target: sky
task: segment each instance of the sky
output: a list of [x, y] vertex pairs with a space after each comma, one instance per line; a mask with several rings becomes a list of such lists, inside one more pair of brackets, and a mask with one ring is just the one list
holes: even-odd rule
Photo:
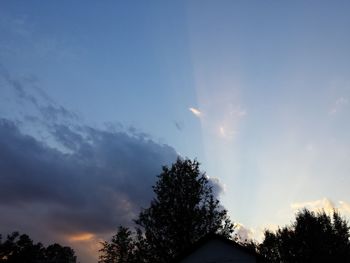
[[110, 238], [119, 224], [130, 225], [142, 207], [147, 207], [153, 195], [151, 188], [163, 165], [170, 165], [179, 156], [198, 159], [202, 169], [218, 187], [221, 201], [243, 237], [261, 238], [263, 229], [289, 224], [295, 212], [303, 207], [331, 211], [334, 207], [350, 219], [350, 69], [350, 3], [346, 1], [156, 1], [11, 1], [0, 2], [0, 196], [0, 233], [5, 234], [17, 230], [27, 233], [35, 240], [51, 243], [56, 241], [74, 247], [81, 262], [96, 262], [99, 241]]

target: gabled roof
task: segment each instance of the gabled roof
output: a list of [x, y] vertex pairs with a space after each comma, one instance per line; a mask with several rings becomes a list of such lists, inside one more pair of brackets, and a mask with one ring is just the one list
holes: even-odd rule
[[215, 240], [220, 240], [220, 241], [225, 243], [238, 249], [257, 258], [257, 260], [261, 260], [261, 256], [254, 251], [240, 244], [221, 235], [213, 233], [211, 233], [207, 235], [200, 239], [178, 256], [172, 261], [172, 263], [176, 263], [190, 255], [200, 248], [205, 244], [210, 241]]

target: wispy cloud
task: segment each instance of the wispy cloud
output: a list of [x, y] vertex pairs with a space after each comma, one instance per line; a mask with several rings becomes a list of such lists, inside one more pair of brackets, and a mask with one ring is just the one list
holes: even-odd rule
[[208, 114], [204, 117], [203, 113], [199, 109], [191, 107], [189, 109], [195, 116], [202, 119], [205, 126], [209, 128], [208, 130], [212, 132], [218, 136], [218, 137], [223, 139], [232, 140], [235, 136], [237, 134], [237, 130], [239, 121], [247, 115], [247, 111], [239, 105], [235, 107], [230, 103], [224, 107], [221, 104], [221, 108], [223, 108], [222, 112], [218, 112], [218, 109], [215, 110], [215, 113]]
[[202, 112], [199, 110], [195, 108], [191, 107], [189, 109], [195, 116], [200, 117], [202, 116]]
[[184, 123], [181, 121], [174, 121], [174, 124], [175, 126], [178, 131], [182, 131], [184, 127]]
[[69, 236], [68, 239], [69, 241], [74, 242], [89, 241], [95, 237], [94, 234], [90, 233], [77, 233], [79, 234], [74, 234]]
[[238, 108], [232, 109], [230, 110], [229, 115], [233, 117], [240, 118], [242, 118], [246, 116], [247, 115], [247, 111], [245, 109], [241, 108], [241, 106], [236, 107]]
[[222, 138], [230, 140], [233, 139], [236, 133], [236, 131], [231, 127], [225, 126], [225, 124], [219, 126], [219, 133], [221, 138], [222, 136]]
[[344, 97], [339, 97], [335, 102], [331, 109], [330, 108], [329, 114], [333, 115], [341, 111], [344, 107], [344, 106], [348, 104], [348, 99]]
[[[40, 58], [52, 59], [57, 62], [70, 61], [76, 59], [83, 49], [75, 45], [74, 41], [55, 34], [50, 34], [50, 36], [44, 34], [40, 34], [36, 24], [31, 21], [28, 16], [8, 15], [1, 12], [0, 24], [0, 28], [2, 31], [2, 37], [0, 40], [0, 55], [9, 58], [23, 58], [23, 55], [30, 54], [35, 54], [35, 57]], [[13, 44], [14, 39], [19, 44]]]
[[223, 112], [222, 111], [222, 115], [218, 124], [218, 128], [219, 136], [224, 139], [229, 140], [231, 140], [235, 138], [238, 132], [238, 126], [239, 123], [247, 114], [246, 110], [244, 109], [239, 105], [235, 107], [231, 104], [228, 104], [228, 109]]

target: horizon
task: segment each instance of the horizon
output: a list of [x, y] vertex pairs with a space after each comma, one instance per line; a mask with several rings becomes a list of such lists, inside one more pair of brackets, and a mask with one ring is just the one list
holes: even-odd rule
[[163, 165], [172, 165], [177, 156], [199, 160], [202, 169], [216, 185], [220, 202], [228, 211], [233, 222], [237, 223], [241, 236], [261, 240], [264, 228], [275, 229], [291, 222], [296, 211], [305, 207], [312, 210], [323, 209], [328, 213], [336, 209], [349, 219], [350, 213], [350, 135], [350, 33], [350, 3], [346, 1], [293, 2], [220, 1], [133, 2], [38, 2], [4, 1], [0, 3], [0, 154], [0, 194], [0, 234], [7, 234], [16, 230], [46, 244], [56, 241], [74, 248], [81, 262], [96, 262], [99, 241], [109, 239], [120, 224], [130, 226], [142, 206], [146, 207], [153, 196], [151, 188]]

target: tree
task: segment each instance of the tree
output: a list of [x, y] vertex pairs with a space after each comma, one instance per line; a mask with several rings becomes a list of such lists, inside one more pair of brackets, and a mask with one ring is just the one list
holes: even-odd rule
[[55, 244], [50, 245], [46, 248], [45, 253], [45, 262], [48, 263], [72, 263], [76, 262], [76, 257], [74, 251], [74, 250], [69, 247], [65, 246], [64, 247], [59, 244], [55, 243]]
[[259, 247], [259, 253], [270, 262], [350, 262], [350, 235], [348, 223], [342, 218], [338, 212], [334, 211], [332, 215], [327, 215], [324, 211], [315, 213], [305, 209], [297, 213], [295, 222], [291, 226], [287, 226], [279, 229], [274, 233], [270, 231], [265, 231], [265, 239]]
[[51, 245], [46, 248], [40, 243], [34, 244], [28, 235], [24, 234], [20, 235], [18, 232], [14, 232], [10, 235], [8, 235], [6, 241], [2, 242], [0, 237], [0, 262], [13, 263], [43, 263], [41, 262], [50, 263], [76, 263], [76, 258], [72, 249], [68, 247], [62, 247], [58, 244]]
[[192, 161], [188, 159], [178, 159], [170, 168], [164, 165], [162, 173], [158, 176], [158, 180], [153, 188], [156, 196], [151, 202], [150, 207], [140, 212], [138, 220], [135, 220], [136, 224], [143, 230], [145, 239], [144, 242], [147, 246], [148, 254], [147, 262], [167, 262], [183, 251], [202, 237], [209, 233], [219, 233], [229, 238], [233, 232], [233, 225], [227, 215], [227, 211], [221, 207], [213, 192], [213, 189], [206, 175], [199, 170], [199, 164], [196, 160]]
[[118, 229], [117, 234], [113, 236], [111, 242], [102, 242], [102, 247], [99, 251], [101, 254], [99, 258], [99, 263], [130, 263], [133, 259], [133, 248], [134, 248], [132, 236], [132, 232], [126, 227], [120, 226]]
[[21, 235], [17, 232], [13, 232], [12, 234], [7, 236], [7, 240], [0, 244], [0, 262], [16, 263], [23, 262], [29, 263], [44, 262], [44, 246], [40, 243], [34, 244], [32, 240], [30, 239], [28, 235], [24, 234]]
[[164, 166], [162, 172], [158, 177], [158, 180], [153, 188], [156, 197], [151, 202], [150, 207], [141, 211], [135, 222], [137, 226], [135, 231], [132, 232], [127, 228], [120, 227], [116, 235], [112, 238], [111, 242], [103, 242], [100, 257], [100, 263], [119, 263], [123, 262], [142, 263], [159, 263], [168, 262], [206, 234], [215, 233], [230, 237], [233, 232], [234, 227], [227, 215], [227, 211], [221, 207], [213, 192], [213, 188], [205, 174], [199, 171], [199, 164], [196, 160], [192, 161], [187, 159], [179, 159], [170, 167]]

